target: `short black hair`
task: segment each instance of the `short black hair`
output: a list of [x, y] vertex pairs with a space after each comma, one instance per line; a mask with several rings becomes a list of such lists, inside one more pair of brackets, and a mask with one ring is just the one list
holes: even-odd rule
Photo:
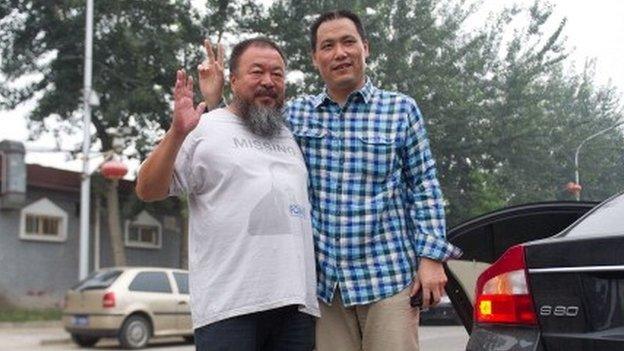
[[327, 12], [320, 15], [314, 22], [311, 27], [310, 35], [311, 47], [313, 53], [316, 49], [317, 39], [317, 35], [318, 29], [322, 23], [343, 18], [347, 18], [353, 22], [362, 41], [367, 41], [366, 33], [361, 20], [360, 20], [359, 16], [352, 12], [347, 10], [336, 10]]
[[279, 46], [273, 41], [268, 38], [264, 37], [254, 37], [256, 38], [247, 39], [240, 42], [235, 45], [230, 56], [229, 63], [230, 70], [230, 74], [236, 74], [238, 67], [240, 57], [248, 48], [253, 46], [258, 47], [266, 47], [271, 48], [277, 51], [280, 55], [284, 62], [286, 64], [286, 59], [283, 52]]

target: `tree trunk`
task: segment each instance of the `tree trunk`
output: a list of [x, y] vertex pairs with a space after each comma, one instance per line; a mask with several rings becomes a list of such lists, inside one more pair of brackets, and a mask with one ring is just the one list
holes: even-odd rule
[[106, 194], [108, 225], [110, 235], [110, 239], [113, 257], [114, 266], [126, 266], [126, 260], [124, 248], [124, 244], [122, 238], [119, 207], [118, 188], [118, 180], [113, 180], [111, 181], [107, 181], [107, 190]]

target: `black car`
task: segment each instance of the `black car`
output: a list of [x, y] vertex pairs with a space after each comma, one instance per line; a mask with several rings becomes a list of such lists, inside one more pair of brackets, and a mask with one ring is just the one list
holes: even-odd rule
[[624, 350], [624, 195], [620, 194], [600, 204], [585, 202], [561, 202], [533, 204], [509, 208], [474, 219], [449, 231], [449, 240], [464, 250], [463, 260], [450, 262], [447, 267], [449, 278], [447, 292], [466, 328], [471, 335], [466, 349], [470, 351], [485, 350], [569, 351], [580, 350]]
[[450, 300], [448, 296], [444, 295], [439, 303], [435, 306], [421, 311], [419, 319], [420, 319], [420, 325], [425, 325], [429, 326], [438, 325], [460, 325], [461, 321], [458, 316], [453, 305]]

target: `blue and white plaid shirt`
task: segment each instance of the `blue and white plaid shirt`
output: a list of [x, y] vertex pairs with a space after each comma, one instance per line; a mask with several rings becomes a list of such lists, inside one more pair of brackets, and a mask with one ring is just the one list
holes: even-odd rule
[[417, 269], [417, 257], [426, 257], [441, 261], [460, 256], [461, 252], [445, 240], [445, 221], [442, 195], [421, 114], [414, 100], [402, 94], [376, 89], [368, 79], [363, 88], [351, 94], [342, 108], [325, 94], [297, 98], [288, 104], [286, 112], [291, 129], [302, 150], [308, 169], [318, 275], [318, 296], [327, 303], [331, 303], [337, 283], [345, 306], [367, 304], [396, 294], [411, 283]]

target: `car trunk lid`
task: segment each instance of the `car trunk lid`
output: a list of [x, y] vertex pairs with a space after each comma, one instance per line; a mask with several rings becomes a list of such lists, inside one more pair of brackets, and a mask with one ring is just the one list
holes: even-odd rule
[[66, 304], [65, 309], [66, 313], [79, 314], [88, 314], [90, 313], [101, 312], [103, 307], [103, 298], [106, 290], [102, 289], [92, 289], [90, 290], [85, 290], [77, 291], [73, 290], [68, 292], [66, 299]]
[[510, 247], [520, 243], [549, 237], [558, 233], [567, 227], [596, 205], [592, 202], [553, 202], [551, 203], [541, 203], [510, 207], [481, 216], [457, 226], [450, 230], [447, 236], [449, 241], [463, 250], [464, 254], [461, 259], [448, 262], [445, 268], [449, 279], [446, 288], [447, 293], [465, 327], [469, 333], [472, 329], [475, 298], [475, 288], [477, 279], [482, 272], [494, 262]]
[[624, 256], [624, 242], [621, 236], [612, 236], [597, 240], [587, 237], [562, 237], [540, 241], [539, 245], [533, 244], [526, 245], [526, 259], [529, 272], [529, 279], [544, 343], [548, 350], [588, 349], [597, 350], [624, 350]]

